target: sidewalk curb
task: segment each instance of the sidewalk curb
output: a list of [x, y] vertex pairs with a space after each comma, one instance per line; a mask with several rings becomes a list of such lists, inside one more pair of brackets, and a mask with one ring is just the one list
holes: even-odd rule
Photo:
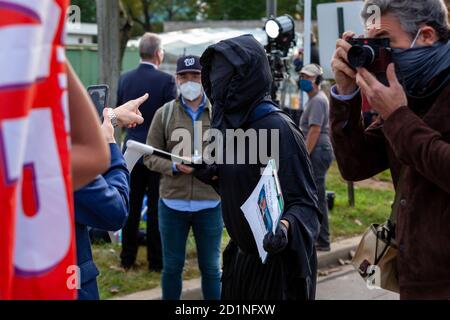
[[[161, 287], [158, 287], [150, 290], [141, 291], [131, 294], [124, 296], [113, 298], [109, 300], [162, 300], [162, 292]], [[183, 281], [183, 285], [182, 300], [197, 300], [198, 296], [202, 296], [201, 289], [201, 278], [189, 280], [187, 281]]]
[[355, 251], [361, 239], [361, 236], [345, 239], [331, 244], [331, 252], [318, 252], [318, 269], [322, 269], [339, 263], [338, 259], [347, 260], [351, 259], [350, 254], [351, 250]]
[[[355, 250], [361, 239], [361, 235], [356, 237], [342, 240], [331, 244], [331, 252], [318, 252], [318, 269], [322, 269], [339, 263], [338, 259], [346, 260], [350, 260], [350, 251]], [[187, 281], [183, 281], [183, 285], [182, 300], [198, 300], [198, 298], [202, 296], [201, 287], [201, 279], [198, 278]], [[124, 296], [114, 298], [110, 300], [162, 300], [162, 291], [160, 287], [149, 290], [142, 291]]]

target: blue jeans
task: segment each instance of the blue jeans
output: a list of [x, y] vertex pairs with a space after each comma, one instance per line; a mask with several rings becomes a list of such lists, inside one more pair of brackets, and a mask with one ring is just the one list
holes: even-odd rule
[[162, 284], [163, 300], [179, 300], [181, 295], [182, 285], [182, 274], [186, 257], [186, 245], [190, 227], [192, 226], [196, 244], [198, 261], [202, 279], [202, 286], [203, 296], [205, 300], [219, 300], [221, 296], [221, 268], [220, 264], [222, 233], [223, 233], [223, 223], [220, 205], [215, 208], [200, 211], [192, 213], [176, 211], [166, 206], [162, 200], [159, 201], [159, 227], [162, 241], [163, 259]]
[[320, 232], [317, 242], [318, 245], [326, 247], [330, 246], [330, 237], [328, 217], [328, 208], [326, 196], [326, 175], [329, 168], [334, 158], [333, 151], [331, 145], [318, 145], [313, 151], [311, 155], [311, 160], [313, 168], [315, 182], [317, 186], [319, 204], [319, 208], [323, 215], [323, 220], [321, 225]]

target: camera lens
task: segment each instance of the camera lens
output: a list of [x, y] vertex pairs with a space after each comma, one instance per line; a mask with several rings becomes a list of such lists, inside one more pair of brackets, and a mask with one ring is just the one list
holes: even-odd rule
[[358, 46], [354, 46], [349, 50], [348, 55], [348, 60], [351, 66], [355, 68], [362, 67], [367, 67], [371, 65], [374, 61], [375, 59], [375, 53], [373, 49], [369, 46], [360, 46], [356, 45]]

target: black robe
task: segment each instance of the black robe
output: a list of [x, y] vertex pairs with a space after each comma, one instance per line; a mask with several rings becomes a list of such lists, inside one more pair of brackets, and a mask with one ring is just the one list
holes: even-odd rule
[[[204, 88], [213, 105], [213, 126], [222, 130], [229, 129], [269, 129], [266, 141], [258, 134], [258, 149], [263, 142], [268, 146], [268, 156], [272, 153], [270, 146], [270, 130], [279, 130], [279, 155], [278, 172], [285, 205], [282, 219], [289, 221], [288, 246], [279, 254], [270, 255], [264, 265], [261, 261], [251, 229], [240, 208], [253, 191], [261, 177], [261, 169], [265, 167], [266, 163], [248, 164], [250, 146], [247, 139], [245, 146], [246, 164], [236, 164], [236, 149], [234, 153], [235, 161], [230, 164], [212, 165], [203, 176], [202, 181], [212, 184], [221, 195], [224, 222], [231, 239], [223, 255], [222, 297], [224, 300], [291, 299], [312, 300], [315, 296], [317, 261], [316, 252], [314, 246], [319, 230], [321, 214], [318, 208], [317, 193], [312, 174], [312, 167], [305, 147], [303, 135], [291, 119], [281, 111], [268, 113], [256, 120], [251, 117], [262, 101], [267, 101], [272, 79], [265, 51], [252, 36], [247, 35], [223, 41], [208, 48], [201, 60], [204, 68], [202, 75]], [[214, 182], [210, 178], [216, 174], [220, 178]], [[225, 154], [232, 151], [225, 143]]]

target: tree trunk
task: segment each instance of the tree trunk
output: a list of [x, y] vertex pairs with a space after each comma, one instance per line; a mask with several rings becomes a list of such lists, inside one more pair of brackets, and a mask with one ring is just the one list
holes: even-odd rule
[[[116, 107], [117, 101], [118, 81], [120, 76], [121, 66], [120, 34], [119, 17], [119, 0], [96, 0], [97, 8], [98, 40], [99, 75], [99, 83], [108, 85], [110, 89], [109, 107]], [[119, 132], [117, 131], [116, 138], [119, 144]]]
[[152, 29], [150, 21], [150, 5], [148, 0], [141, 0], [142, 2], [143, 12], [145, 20], [144, 23], [144, 27], [145, 31], [150, 32], [152, 31]]
[[171, 1], [169, 0], [168, 3], [167, 11], [168, 15], [168, 21], [172, 21], [173, 19], [175, 8], [174, 10], [174, 5], [173, 1]]
[[133, 25], [133, 20], [128, 14], [124, 6], [123, 5], [122, 1], [119, 1], [120, 17], [120, 66], [122, 66], [122, 63], [125, 52], [127, 45], [128, 42], [131, 37], [131, 33]]

